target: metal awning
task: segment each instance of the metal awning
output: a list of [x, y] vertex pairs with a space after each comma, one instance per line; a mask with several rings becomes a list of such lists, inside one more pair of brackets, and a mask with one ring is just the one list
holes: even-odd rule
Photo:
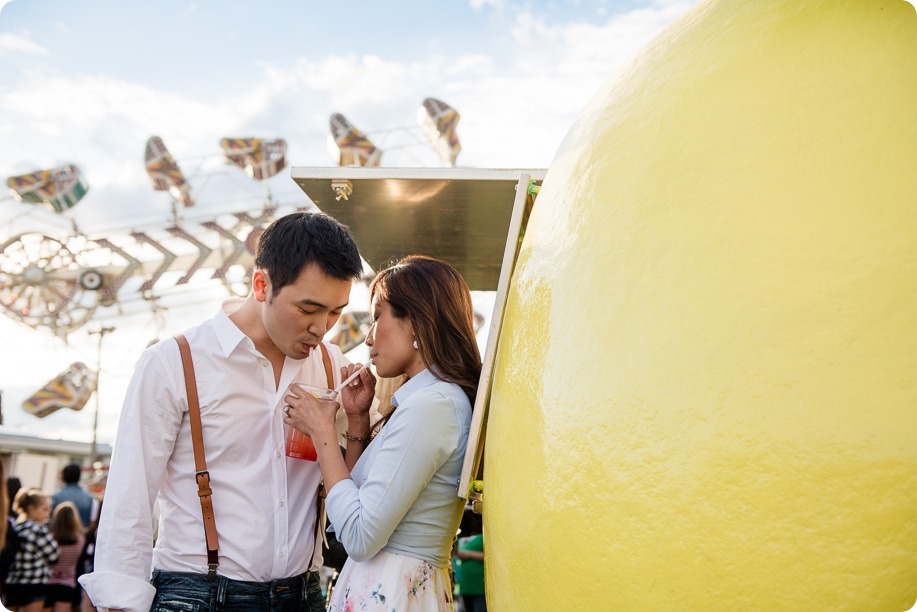
[[498, 284], [517, 185], [523, 172], [540, 184], [546, 170], [514, 169], [333, 167], [292, 167], [291, 176], [319, 209], [349, 226], [364, 258], [374, 270], [379, 270], [408, 254], [427, 254], [447, 261], [459, 270], [472, 290], [495, 290]]

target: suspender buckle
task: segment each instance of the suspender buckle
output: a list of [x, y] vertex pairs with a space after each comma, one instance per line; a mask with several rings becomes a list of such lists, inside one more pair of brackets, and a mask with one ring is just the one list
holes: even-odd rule
[[195, 473], [196, 480], [199, 487], [209, 487], [210, 482], [210, 478], [209, 471], [205, 469], [206, 470], [200, 470]]
[[209, 563], [208, 566], [208, 571], [207, 578], [208, 582], [213, 582], [216, 580], [217, 574], [216, 572], [218, 565], [217, 563]]

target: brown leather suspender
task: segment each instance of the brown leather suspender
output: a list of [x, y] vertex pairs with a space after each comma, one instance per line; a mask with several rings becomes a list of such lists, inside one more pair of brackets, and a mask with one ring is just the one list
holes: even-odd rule
[[182, 334], [175, 336], [179, 346], [184, 373], [195, 464], [195, 473], [202, 512], [207, 550], [208, 564], [208, 580], [212, 582], [216, 577], [219, 543], [215, 523], [212, 500], [212, 490], [210, 486], [210, 476], [206, 466], [199, 404], [196, 381], [190, 349], [187, 339]]
[[[215, 522], [212, 499], [212, 490], [210, 486], [210, 476], [206, 466], [199, 402], [196, 381], [189, 343], [183, 335], [177, 335], [175, 338], [179, 346], [184, 374], [195, 465], [195, 474], [202, 511], [208, 560], [208, 580], [212, 582], [216, 579], [216, 571], [219, 563], [218, 558], [219, 542]], [[316, 547], [319, 539], [324, 540], [324, 532], [322, 528], [324, 507], [320, 484], [318, 498], [318, 508], [316, 516]], [[330, 355], [324, 343], [320, 342], [328, 389], [334, 388]]]
[[[327, 544], [325, 528], [325, 497], [323, 480], [319, 482], [316, 495], [317, 505], [315, 535], [315, 543], [312, 557], [310, 559], [310, 568], [311, 566], [311, 561], [315, 556], [315, 549], [320, 546], [320, 542]], [[328, 389], [335, 388], [330, 357], [328, 350], [322, 341], [318, 344], [321, 348]]]
[[335, 388], [332, 370], [331, 359], [327, 348], [322, 341], [318, 344], [322, 352], [323, 361], [327, 382], [327, 389], [333, 389]]

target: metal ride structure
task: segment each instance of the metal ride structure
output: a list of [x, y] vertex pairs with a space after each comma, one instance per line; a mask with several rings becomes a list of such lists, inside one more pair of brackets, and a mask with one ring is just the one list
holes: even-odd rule
[[[115, 306], [131, 297], [155, 300], [155, 293], [188, 284], [199, 270], [213, 270], [208, 278], [219, 280], [231, 296], [245, 296], [248, 290], [247, 275], [252, 263], [258, 237], [281, 207], [268, 197], [259, 211], [239, 211], [192, 223], [182, 222], [177, 213], [177, 204], [187, 209], [195, 204], [188, 181], [159, 136], [148, 140], [144, 157], [154, 190], [168, 191], [172, 199], [172, 220], [158, 227], [100, 236], [90, 235], [79, 230], [71, 218], [72, 231], [64, 237], [41, 232], [29, 232], [13, 236], [0, 245], [0, 308], [7, 316], [31, 328], [63, 337], [86, 324], [100, 309]], [[7, 182], [15, 198], [23, 203], [47, 206], [57, 214], [67, 214], [89, 190], [75, 165], [11, 178]], [[285, 168], [285, 142], [251, 139], [223, 139], [226, 162], [243, 168], [253, 180], [263, 181]]]
[[[153, 189], [170, 194], [172, 211], [171, 220], [151, 229], [133, 229], [97, 237], [80, 231], [69, 212], [90, 190], [77, 165], [69, 165], [8, 178], [7, 184], [14, 198], [21, 203], [47, 207], [56, 214], [68, 217], [72, 230], [67, 236], [33, 231], [10, 237], [0, 245], [0, 311], [22, 324], [63, 338], [92, 319], [102, 309], [112, 307], [132, 297], [152, 300], [160, 292], [187, 285], [199, 270], [212, 270], [210, 278], [219, 280], [231, 296], [245, 296], [248, 290], [248, 276], [259, 234], [275, 217], [281, 207], [273, 201], [266, 182], [286, 167], [287, 142], [283, 139], [241, 138], [227, 137], [219, 140], [225, 162], [244, 171], [248, 177], [264, 186], [266, 196], [259, 211], [238, 211], [193, 223], [183, 222], [178, 211], [192, 208], [196, 202], [190, 182], [160, 136], [151, 136], [145, 146], [144, 161]], [[350, 167], [379, 166], [383, 152], [341, 114], [335, 112], [330, 119], [329, 147], [337, 165]], [[451, 106], [434, 98], [426, 98], [418, 110], [418, 123], [445, 164], [453, 166], [461, 147], [455, 129], [460, 114]], [[334, 186], [336, 197], [346, 199], [350, 189], [346, 180]]]
[[[280, 214], [310, 208], [308, 202], [278, 203], [273, 200], [267, 181], [287, 167], [287, 142], [282, 139], [224, 137], [219, 142], [224, 162], [239, 169], [263, 187], [265, 195], [259, 208], [217, 214], [209, 219], [183, 220], [181, 212], [194, 207], [197, 201], [190, 181], [160, 136], [151, 136], [145, 144], [144, 161], [153, 190], [169, 193], [172, 216], [160, 223], [111, 231], [98, 235], [80, 231], [70, 212], [88, 194], [89, 186], [78, 167], [73, 164], [8, 178], [7, 184], [14, 199], [24, 204], [42, 207], [69, 220], [70, 232], [31, 231], [13, 236], [0, 243], [0, 312], [35, 331], [48, 332], [62, 339], [93, 320], [124, 314], [124, 305], [143, 301], [157, 319], [163, 309], [157, 300], [183, 288], [193, 293], [207, 290], [218, 280], [230, 298], [248, 295], [251, 269], [259, 235]], [[41, 419], [64, 407], [80, 411], [98, 384], [99, 373], [77, 361], [23, 402], [23, 409]], [[340, 113], [331, 116], [328, 140], [335, 163], [345, 167], [379, 166], [383, 152]], [[454, 130], [459, 114], [447, 104], [429, 97], [418, 110], [418, 124], [445, 165], [453, 166], [461, 147]], [[344, 313], [329, 339], [346, 352], [362, 344], [369, 318], [368, 312], [357, 310]], [[350, 191], [348, 180], [332, 186], [337, 199], [346, 199]], [[476, 327], [483, 325], [483, 317], [476, 313]], [[393, 128], [388, 134], [408, 128]]]
[[[425, 98], [418, 109], [416, 126], [405, 126], [372, 131], [373, 138], [386, 138], [385, 148], [381, 147], [340, 113], [331, 114], [327, 144], [329, 153], [336, 164], [341, 167], [379, 167], [385, 150], [401, 150], [415, 161], [419, 161], [410, 151], [416, 147], [432, 148], [444, 166], [455, 167], [457, 158], [462, 148], [456, 129], [460, 114], [450, 105], [435, 98]], [[337, 199], [348, 199], [349, 188], [345, 180], [334, 185]], [[421, 162], [419, 166], [427, 165]]]

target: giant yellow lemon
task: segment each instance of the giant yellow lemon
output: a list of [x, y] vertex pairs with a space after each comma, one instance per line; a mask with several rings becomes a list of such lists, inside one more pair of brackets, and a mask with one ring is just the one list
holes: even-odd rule
[[629, 69], [596, 96], [570, 131], [548, 172], [525, 235], [500, 340], [485, 457], [485, 532], [488, 600], [493, 610], [906, 610], [917, 597], [917, 14], [905, 0], [725, 0], [702, 3], [653, 42]]

